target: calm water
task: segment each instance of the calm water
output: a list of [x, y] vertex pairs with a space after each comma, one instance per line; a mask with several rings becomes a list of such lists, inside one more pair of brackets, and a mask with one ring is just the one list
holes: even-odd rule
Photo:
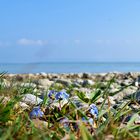
[[9, 73], [37, 73], [41, 72], [54, 73], [71, 73], [88, 72], [94, 73], [107, 72], [111, 72], [115, 71], [122, 72], [140, 72], [140, 63], [111, 63], [103, 63], [100, 62], [96, 63], [39, 63], [21, 64], [0, 64], [0, 72], [5, 71], [6, 71]]

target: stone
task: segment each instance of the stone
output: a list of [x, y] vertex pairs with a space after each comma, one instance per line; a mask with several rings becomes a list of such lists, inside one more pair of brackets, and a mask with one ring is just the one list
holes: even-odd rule
[[100, 97], [96, 102], [97, 105], [98, 103], [98, 105], [103, 103], [104, 99], [105, 98]]
[[113, 96], [114, 100], [121, 100], [125, 97], [127, 97], [134, 94], [137, 90], [137, 87], [131, 86], [130, 86], [126, 88], [115, 95]]
[[138, 87], [140, 87], [140, 76], [138, 76], [135, 82], [135, 86]]
[[116, 104], [113, 105], [113, 108], [116, 109], [120, 109], [125, 106], [126, 106], [126, 109], [130, 109], [129, 105], [128, 107], [129, 100], [119, 100], [121, 101], [116, 101]]
[[[106, 101], [105, 102], [106, 105], [108, 105], [108, 100], [109, 98], [109, 101], [111, 105], [115, 105], [117, 103], [113, 100], [115, 99], [111, 96], [108, 96], [108, 98]], [[104, 100], [105, 99], [101, 97], [95, 102], [98, 104], [102, 104]]]
[[82, 78], [83, 74], [81, 73], [77, 73], [79, 74], [75, 74], [71, 77], [74, 78], [76, 77], [77, 78]]
[[129, 73], [132, 78], [135, 79], [139, 76], [140, 76], [140, 72], [131, 72]]
[[84, 80], [80, 79], [77, 79], [73, 82], [79, 83], [77, 84], [82, 85]]
[[8, 80], [4, 79], [2, 79], [1, 86], [5, 88], [7, 88], [11, 86], [10, 82]]
[[90, 78], [90, 74], [88, 73], [83, 73], [82, 78], [85, 79], [89, 79]]
[[59, 79], [59, 75], [57, 74], [52, 74], [52, 80]]
[[66, 99], [62, 100], [59, 100], [61, 101], [55, 100], [50, 104], [50, 107], [54, 108], [55, 107], [59, 108], [60, 109], [66, 104], [68, 103], [68, 100]]
[[74, 87], [80, 88], [82, 86], [76, 81], [75, 80], [72, 84], [73, 88]]
[[137, 114], [137, 119], [135, 120], [135, 124], [136, 124], [140, 125], [140, 116], [138, 115]]
[[140, 105], [138, 104], [131, 104], [131, 108], [134, 110], [138, 111], [140, 107]]
[[133, 84], [134, 80], [133, 82], [133, 79], [127, 79], [121, 82], [122, 87], [123, 86], [127, 86], [131, 84]]
[[99, 84], [101, 89], [105, 89], [106, 88], [108, 83], [106, 82], [100, 82]]
[[44, 72], [41, 72], [40, 75], [46, 77], [48, 75]]
[[66, 86], [71, 86], [72, 84], [72, 82], [71, 81], [67, 79], [68, 80], [64, 79], [58, 79], [54, 82], [59, 83], [60, 83]]
[[88, 88], [79, 88], [78, 91], [84, 93], [87, 98], [91, 98], [92, 96], [91, 92], [92, 94], [92, 90]]
[[19, 102], [15, 104], [14, 107], [15, 110], [19, 110], [19, 108], [21, 112], [27, 109], [31, 109], [30, 108], [26, 103], [22, 102]]
[[[116, 104], [116, 102], [115, 102], [113, 97], [112, 96], [108, 96], [108, 99], [105, 101], [105, 104], [108, 105], [108, 100], [109, 98], [109, 104], [110, 102], [111, 106]], [[104, 102], [104, 99], [103, 100]]]
[[19, 82], [23, 81], [23, 76], [19, 75], [16, 75], [15, 78], [16, 81], [21, 81]]
[[140, 92], [139, 90], [136, 94], [136, 100], [140, 105]]
[[35, 127], [42, 130], [43, 129], [49, 128], [48, 127], [48, 122], [41, 120], [38, 118], [34, 119], [31, 121], [33, 122]]
[[38, 79], [40, 80], [36, 81], [37, 84], [42, 86], [45, 87], [50, 87], [54, 82], [47, 79]]
[[82, 84], [83, 87], [89, 86], [93, 86], [95, 84], [92, 80], [88, 79], [89, 80], [84, 80]]
[[0, 96], [0, 101], [2, 101], [2, 104], [5, 104], [9, 102], [10, 101], [10, 97]]
[[22, 97], [22, 102], [23, 102], [29, 105], [36, 105], [40, 104], [43, 100], [38, 97], [34, 96], [36, 95], [29, 94], [25, 94], [23, 98]]
[[121, 86], [119, 84], [115, 83], [114, 83], [110, 85], [109, 93], [114, 93], [120, 90], [121, 88]]
[[105, 140], [114, 140], [114, 135], [110, 135], [112, 134], [105, 136]]
[[30, 88], [36, 88], [36, 84], [32, 83], [21, 83], [20, 87], [21, 85], [21, 87]]
[[116, 74], [114, 73], [108, 73], [104, 76], [104, 80], [107, 81], [111, 80]]
[[19, 102], [19, 106], [24, 110], [29, 109], [29, 105], [27, 105], [27, 104], [23, 102]]

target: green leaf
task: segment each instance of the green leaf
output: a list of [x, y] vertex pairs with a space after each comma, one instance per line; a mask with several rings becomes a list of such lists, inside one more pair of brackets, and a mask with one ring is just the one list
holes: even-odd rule
[[78, 92], [77, 95], [81, 100], [87, 103], [90, 101], [88, 100], [90, 99], [86, 98], [85, 93], [81, 92]]

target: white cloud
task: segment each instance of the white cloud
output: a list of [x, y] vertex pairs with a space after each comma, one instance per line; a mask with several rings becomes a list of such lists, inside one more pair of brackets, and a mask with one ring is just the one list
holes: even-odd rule
[[48, 41], [46, 40], [35, 40], [23, 38], [21, 39], [20, 39], [16, 42], [20, 45], [29, 46], [30, 45], [39, 46], [43, 46], [48, 44]]

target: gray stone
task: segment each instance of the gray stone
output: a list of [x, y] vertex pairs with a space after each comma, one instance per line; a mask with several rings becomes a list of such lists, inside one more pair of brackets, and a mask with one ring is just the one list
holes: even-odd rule
[[82, 85], [84, 80], [80, 79], [77, 79], [73, 82], [79, 83], [77, 84]]
[[90, 85], [88, 86], [93, 86], [95, 84], [92, 80], [88, 79], [89, 80], [84, 80], [82, 84], [83, 87], [87, 86]]
[[[129, 103], [129, 100], [120, 100], [120, 101], [116, 101], [116, 104], [113, 106], [113, 108], [118, 108], [121, 109], [122, 107], [126, 106], [126, 109], [130, 109], [130, 107], [127, 104]], [[126, 106], [127, 105], [127, 106]]]
[[22, 97], [22, 102], [23, 102], [29, 105], [36, 105], [40, 104], [43, 100], [38, 97], [34, 96], [36, 95], [29, 94], [25, 94], [23, 98]]
[[122, 85], [127, 86], [133, 83], [134, 82], [132, 78], [131, 80], [130, 78], [126, 80], [125, 80], [120, 84], [124, 84]]
[[58, 79], [57, 78], [56, 83], [60, 83], [66, 86], [68, 86], [72, 85], [72, 82], [71, 81], [67, 79], [68, 80], [64, 79]]
[[16, 75], [15, 78], [16, 81], [21, 81], [19, 82], [23, 81], [23, 76], [21, 75]]
[[73, 87], [77, 87], [80, 88], [82, 86], [77, 82], [75, 81], [72, 83]]
[[114, 135], [110, 135], [112, 134], [105, 136], [105, 140], [114, 140]]
[[[115, 105], [116, 103], [114, 100], [114, 98], [110, 96], [108, 96], [108, 99], [105, 101], [105, 105], [108, 105], [108, 100], [109, 98], [109, 101], [111, 105]], [[102, 104], [105, 99], [101, 97], [95, 102], [98, 104]]]
[[140, 117], [137, 113], [137, 119], [135, 120], [135, 124], [139, 124], [140, 126]]
[[139, 76], [140, 76], [140, 72], [131, 72], [128, 74], [132, 75], [130, 76], [135, 79]]
[[135, 82], [135, 86], [140, 87], [140, 76], [138, 76]]
[[136, 104], [131, 104], [131, 107], [133, 110], [137, 110], [138, 111], [140, 107], [140, 105]]
[[126, 98], [128, 98], [139, 103], [140, 105], [140, 90], [138, 91], [133, 92], [133, 94], [127, 95]]
[[30, 108], [28, 104], [27, 106], [27, 104], [23, 102], [19, 102], [19, 106], [24, 110], [29, 109]]
[[0, 100], [2, 101], [2, 104], [5, 104], [9, 102], [10, 101], [10, 97], [0, 96]]
[[39, 74], [45, 77], [48, 75], [44, 72], [42, 72]]
[[81, 73], [77, 73], [79, 74], [74, 74], [74, 77], [81, 78], [82, 78], [83, 74]]
[[89, 74], [91, 73], [83, 73], [82, 78], [85, 79], [89, 79], [91, 75]]
[[101, 97], [95, 102], [98, 104], [102, 104], [104, 100], [105, 99]]
[[111, 105], [115, 105], [116, 103], [114, 100], [114, 98], [110, 96], [108, 96], [108, 99], [105, 101], [105, 104], [108, 104], [108, 100], [109, 98], [109, 101]]
[[137, 90], [137, 87], [131, 86], [129, 87], [128, 87], [121, 91], [115, 95], [113, 96], [114, 100], [121, 100], [125, 97], [127, 97], [134, 94]]
[[45, 87], [50, 87], [54, 82], [47, 79], [39, 79], [37, 82], [38, 85]]
[[104, 80], [107, 81], [111, 80], [116, 74], [114, 73], [108, 73], [104, 76]]

